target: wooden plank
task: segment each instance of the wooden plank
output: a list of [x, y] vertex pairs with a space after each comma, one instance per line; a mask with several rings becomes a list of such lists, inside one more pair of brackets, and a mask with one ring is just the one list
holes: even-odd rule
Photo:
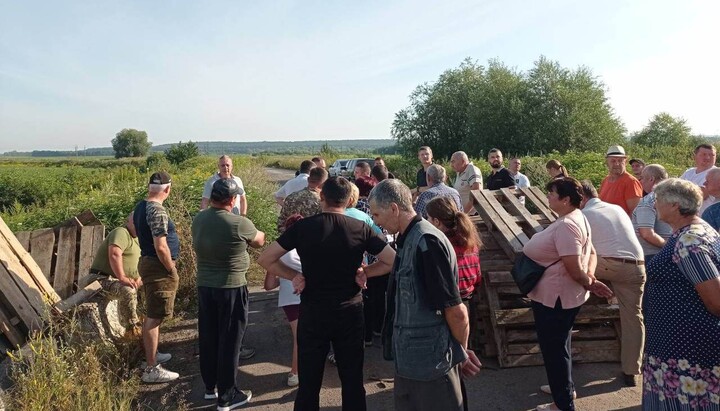
[[94, 226], [93, 243], [92, 255], [94, 256], [97, 252], [98, 249], [104, 240], [105, 238], [105, 225], [96, 225]]
[[[619, 307], [610, 305], [583, 305], [580, 310], [574, 323], [578, 324], [603, 321], [615, 320], [619, 318]], [[497, 325], [519, 325], [534, 324], [534, 317], [531, 308], [519, 308], [517, 309], [494, 310], [493, 314]]]
[[[595, 342], [589, 341], [573, 341], [571, 349], [572, 357], [574, 363], [612, 362], [618, 362], [620, 357], [619, 344], [607, 344], [609, 341], [599, 341]], [[517, 354], [512, 354], [507, 356], [505, 367], [532, 366], [543, 365], [542, 355], [539, 353]], [[523, 346], [512, 349], [520, 351], [528, 348]]]
[[83, 303], [102, 290], [102, 287], [98, 281], [94, 281], [70, 297], [56, 304], [55, 307], [60, 313], [65, 312], [75, 306]]
[[501, 221], [501, 218], [489, 204], [481, 194], [483, 190], [471, 190], [470, 194], [474, 201], [474, 207], [482, 219], [483, 224], [486, 226], [488, 231], [492, 232], [493, 228], [493, 221]]
[[492, 284], [515, 284], [513, 277], [509, 271], [488, 271], [483, 273], [484, 278]]
[[33, 231], [30, 240], [30, 245], [31, 255], [44, 275], [47, 280], [51, 279], [52, 269], [52, 261], [54, 253], [55, 239], [55, 234], [53, 230], [49, 228], [47, 229], [41, 229]]
[[[617, 335], [613, 327], [610, 327], [602, 325], [597, 325], [584, 328], [578, 328], [572, 335], [573, 342], [577, 340], [613, 340], [617, 338]], [[532, 342], [537, 341], [537, 335], [535, 329], [526, 328], [528, 329], [510, 329], [505, 332], [509, 343], [526, 342]]]
[[555, 221], [557, 217], [556, 213], [550, 209], [548, 204], [546, 195], [537, 187], [524, 187], [520, 189], [522, 193], [526, 195], [526, 199], [530, 199], [535, 206], [538, 210], [545, 218], [551, 222]]
[[52, 304], [60, 300], [60, 297], [56, 294], [37, 264], [28, 252], [23, 248], [4, 221], [0, 217], [0, 234], [2, 235], [9, 245], [11, 250], [17, 255], [21, 264], [25, 267], [26, 271], [37, 287]]
[[78, 289], [84, 288], [87, 284], [87, 279], [93, 260], [95, 254], [93, 245], [95, 233], [95, 226], [85, 226], [80, 229], [80, 233], [78, 269], [78, 277], [77, 279]]
[[19, 262], [10, 262], [5, 259], [5, 254], [4, 247], [0, 246], [0, 258], [3, 262], [0, 266], [0, 290], [2, 294], [2, 301], [5, 306], [12, 309], [17, 315], [28, 330], [41, 330], [41, 316], [45, 311], [40, 292], [36, 289], [29, 288], [26, 284], [14, 271], [19, 266]]
[[[494, 222], [500, 232], [504, 234], [507, 240], [512, 246], [516, 253], [522, 252], [523, 247], [529, 240], [529, 239], [516, 222], [511, 221], [512, 217], [504, 208], [500, 202], [495, 197], [492, 191], [484, 190], [478, 194], [483, 197], [501, 219], [501, 221], [496, 221]], [[503, 224], [500, 222], [504, 223], [504, 227], [507, 227], [507, 231], [503, 228]]]
[[18, 241], [23, 247], [26, 251], [30, 252], [30, 240], [31, 232], [29, 231], [22, 231], [15, 233], [15, 235]]
[[0, 331], [6, 336], [8, 340], [14, 347], [21, 346], [25, 341], [23, 334], [18, 330], [15, 327], [12, 323], [10, 316], [8, 312], [4, 307], [0, 306]]
[[[498, 361], [501, 367], [502, 367], [507, 355], [506, 348], [507, 350], [507, 341], [504, 327], [498, 327], [497, 319], [495, 315], [490, 315], [489, 317], [493, 336], [495, 343]], [[484, 281], [481, 285], [482, 291], [485, 295], [490, 313], [493, 314], [500, 309], [499, 301], [497, 295], [492, 288], [488, 287]]]
[[539, 223], [535, 217], [527, 211], [523, 204], [521, 204], [519, 200], [512, 192], [516, 190], [510, 190], [506, 188], [503, 188], [499, 190], [504, 195], [508, 202], [508, 206], [510, 210], [514, 212], [516, 216], [521, 217], [521, 222], [527, 223], [533, 230], [536, 233], [543, 231], [543, 227]]
[[59, 296], [63, 299], [67, 298], [72, 295], [73, 287], [73, 283], [75, 275], [75, 256], [77, 245], [76, 243], [77, 227], [59, 227], [59, 235], [57, 243], [57, 255], [55, 267], [53, 274], [53, 287]]

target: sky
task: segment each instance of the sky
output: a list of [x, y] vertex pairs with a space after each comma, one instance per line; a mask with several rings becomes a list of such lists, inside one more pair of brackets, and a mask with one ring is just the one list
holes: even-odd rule
[[719, 79], [720, 1], [607, 0], [603, 2], [560, 0], [533, 1], [501, 0], [467, 1], [458, 0], [278, 1], [69, 1], [0, 0], [0, 152], [43, 149], [66, 150], [110, 146], [111, 139], [123, 128], [145, 129], [154, 145], [184, 141], [277, 141], [388, 138], [395, 113], [409, 105], [409, 96], [419, 84], [435, 81], [443, 71], [457, 67], [467, 56], [483, 65], [492, 58], [525, 72], [542, 54], [567, 68], [588, 67], [605, 84], [610, 103], [630, 133], [642, 129], [653, 115], [663, 111], [685, 119], [695, 134], [720, 135], [718, 116]]

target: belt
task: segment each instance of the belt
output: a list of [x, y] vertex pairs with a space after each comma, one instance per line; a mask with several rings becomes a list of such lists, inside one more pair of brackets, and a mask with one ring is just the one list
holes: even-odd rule
[[615, 261], [625, 264], [630, 264], [638, 266], [644, 265], [646, 261], [642, 260], [638, 260], [627, 258], [607, 257], [601, 257], [608, 260]]

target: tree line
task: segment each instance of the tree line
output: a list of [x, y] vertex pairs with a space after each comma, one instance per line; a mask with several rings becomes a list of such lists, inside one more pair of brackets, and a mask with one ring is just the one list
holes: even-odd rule
[[[608, 101], [605, 85], [586, 67], [570, 69], [541, 56], [527, 72], [518, 71], [497, 60], [490, 60], [486, 67], [468, 58], [457, 67], [444, 71], [435, 82], [421, 84], [411, 93], [409, 106], [396, 113], [392, 126], [392, 136], [407, 154], [414, 155], [419, 146], [430, 145], [436, 157], [447, 158], [455, 151], [462, 150], [472, 157], [484, 158], [487, 151], [494, 147], [513, 154], [539, 154], [554, 151], [565, 153], [569, 151], [604, 151], [611, 144], [622, 144], [626, 139], [626, 129]], [[665, 112], [653, 117], [646, 128], [630, 137], [636, 143], [646, 145], [674, 145], [691, 143], [697, 139], [690, 135], [690, 128], [683, 119], [675, 118]]]

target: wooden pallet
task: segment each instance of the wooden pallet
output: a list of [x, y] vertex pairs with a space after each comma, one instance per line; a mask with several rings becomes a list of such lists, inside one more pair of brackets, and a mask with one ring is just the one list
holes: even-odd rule
[[[542, 364], [542, 359], [534, 327], [534, 320], [529, 300], [520, 293], [509, 272], [515, 257], [532, 236], [554, 221], [558, 217], [548, 206], [545, 195], [536, 187], [517, 190], [502, 189], [493, 191], [485, 190], [472, 192], [478, 216], [473, 218], [483, 241], [483, 248], [480, 255], [483, 280], [477, 295], [476, 319], [471, 326], [471, 340], [483, 356], [497, 356], [501, 367], [529, 366]], [[619, 320], [619, 308], [599, 298], [591, 298], [580, 310], [574, 327], [572, 355], [575, 362], [594, 362], [619, 361], [620, 349], [616, 324]], [[518, 196], [525, 196], [525, 206], [519, 201]], [[537, 212], [531, 213], [529, 208]]]

